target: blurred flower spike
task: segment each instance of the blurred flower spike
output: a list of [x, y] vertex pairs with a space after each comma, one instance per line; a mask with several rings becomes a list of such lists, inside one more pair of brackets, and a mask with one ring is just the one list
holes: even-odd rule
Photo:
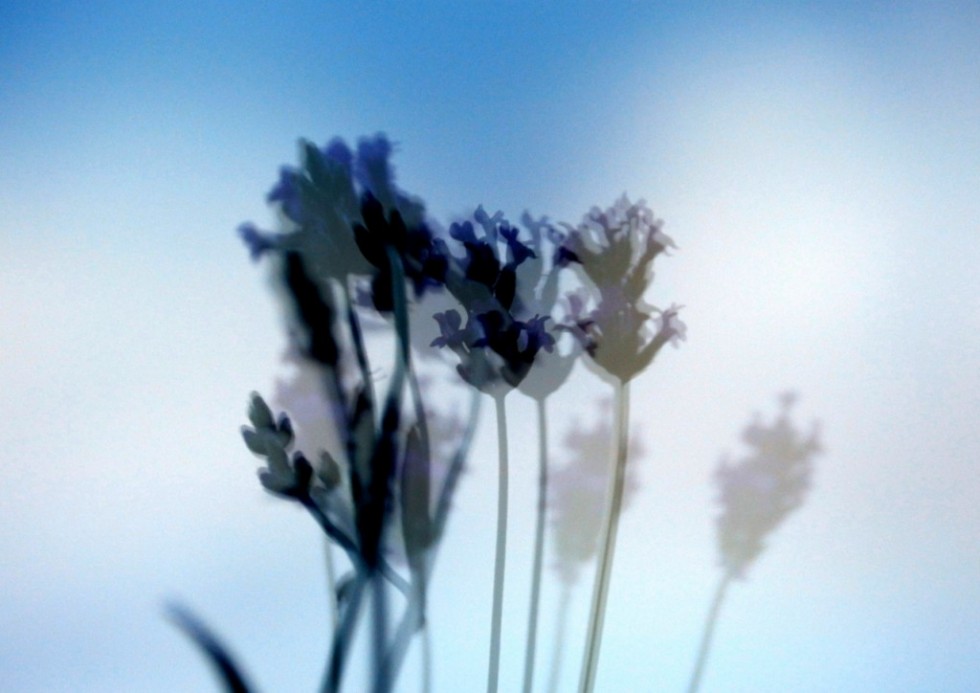
[[[662, 232], [663, 222], [655, 217], [643, 200], [631, 204], [624, 193], [607, 211], [594, 206], [577, 227], [565, 225], [568, 232], [560, 257], [562, 261], [577, 265], [588, 282], [596, 300], [593, 308], [587, 309], [587, 298], [573, 296], [570, 301], [570, 318], [585, 349], [600, 368], [622, 382], [627, 382], [647, 367], [664, 345], [685, 339], [686, 328], [678, 316], [679, 307], [675, 306], [663, 311], [647, 306], [642, 297], [652, 279], [652, 264], [657, 256], [676, 246], [671, 238]], [[651, 334], [649, 324], [652, 319], [655, 328]]]
[[353, 230], [358, 248], [376, 270], [372, 279], [371, 294], [373, 305], [378, 311], [388, 313], [394, 309], [392, 298], [392, 272], [387, 254], [387, 248], [393, 248], [402, 260], [404, 274], [412, 283], [416, 297], [420, 297], [427, 288], [440, 288], [445, 280], [448, 263], [448, 252], [443, 241], [435, 238], [423, 221], [411, 226], [406, 225], [401, 213], [396, 209], [387, 214], [384, 206], [371, 192], [365, 192], [362, 199], [361, 212], [363, 223], [354, 223]]
[[819, 441], [819, 432], [815, 424], [809, 435], [800, 433], [790, 420], [790, 410], [795, 401], [795, 395], [788, 393], [781, 396], [781, 412], [768, 427], [756, 418], [743, 432], [742, 439], [750, 449], [750, 453], [734, 464], [723, 457], [714, 475], [719, 489], [718, 499], [722, 509], [717, 519], [718, 540], [723, 568], [733, 578], [744, 579], [746, 571], [764, 549], [767, 536], [794, 510], [800, 507], [810, 486], [815, 455], [822, 451]]
[[422, 201], [399, 190], [394, 183], [394, 173], [389, 161], [393, 148], [385, 134], [360, 139], [355, 154], [342, 139], [336, 138], [321, 148], [303, 140], [300, 144], [302, 167], [296, 168], [287, 166], [280, 168], [279, 179], [267, 195], [267, 200], [277, 207], [282, 227], [279, 233], [263, 231], [250, 223], [241, 224], [239, 233], [255, 260], [274, 250], [298, 252], [305, 258], [313, 275], [319, 278], [339, 280], [346, 291], [352, 278], [371, 280], [371, 301], [377, 310], [391, 313], [391, 270], [386, 248], [392, 248], [399, 256], [417, 297], [427, 289], [441, 285], [445, 278], [448, 252], [443, 241], [436, 238], [425, 221], [425, 209]]
[[248, 415], [253, 428], [243, 426], [241, 430], [245, 442], [250, 451], [266, 460], [266, 467], [259, 470], [260, 482], [267, 491], [275, 495], [290, 497], [306, 494], [313, 478], [312, 466], [299, 451], [294, 453], [291, 460], [288, 451], [293, 442], [294, 436], [290, 420], [284, 415], [275, 420], [268, 406], [258, 393], [252, 392]]
[[[565, 449], [570, 453], [566, 463], [554, 473], [555, 499], [551, 509], [555, 544], [555, 568], [564, 586], [571, 586], [577, 581], [580, 569], [596, 556], [599, 545], [602, 516], [608, 490], [609, 452], [614, 436], [611, 423], [612, 401], [606, 398], [599, 401], [595, 409], [599, 412], [591, 429], [578, 419], [570, 426], [565, 438]], [[623, 508], [627, 509], [640, 487], [635, 465], [626, 467]], [[629, 454], [631, 459], [641, 459], [646, 452], [640, 436], [634, 434], [629, 440]]]

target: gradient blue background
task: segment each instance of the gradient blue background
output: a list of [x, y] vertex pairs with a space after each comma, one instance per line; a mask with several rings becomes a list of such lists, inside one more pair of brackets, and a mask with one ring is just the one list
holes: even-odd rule
[[[802, 395], [799, 420], [821, 419], [826, 447], [809, 502], [780, 529], [748, 580], [730, 591], [703, 691], [980, 691], [980, 285], [980, 6], [976, 3], [567, 3], [552, 2], [230, 3], [3, 2], [0, 6], [0, 418], [0, 689], [7, 691], [209, 691], [210, 671], [161, 615], [165, 598], [181, 597], [226, 636], [264, 690], [312, 690], [327, 646], [321, 548], [312, 522], [262, 495], [238, 435], [249, 390], [270, 391], [283, 343], [275, 305], [233, 231], [242, 220], [272, 223], [263, 199], [280, 163], [293, 162], [296, 140], [387, 132], [398, 144], [398, 180], [442, 220], [481, 204], [517, 217], [524, 208], [569, 221], [625, 192], [647, 199], [681, 249], [660, 265], [652, 302], [683, 304], [690, 341], [664, 353], [635, 386], [633, 421], [649, 452], [638, 464], [643, 489], [622, 525], [599, 678], [601, 691], [682, 690], [715, 578], [710, 471], [755, 410], [772, 411], [774, 393], [792, 387]], [[438, 691], [478, 690], [484, 682], [493, 539], [493, 436], [488, 417], [437, 570], [432, 618]], [[530, 460], [514, 471], [511, 566], [505, 616], [503, 691], [519, 686], [535, 473]], [[589, 411], [601, 385], [583, 369], [556, 407], [555, 435]], [[563, 691], [576, 679], [588, 589], [581, 584], [570, 623]], [[555, 591], [545, 590], [541, 660], [550, 657]], [[516, 423], [514, 445], [534, 449], [534, 427]], [[410, 659], [401, 690], [417, 690], [417, 661]], [[513, 398], [516, 419], [534, 421], [530, 403]]]

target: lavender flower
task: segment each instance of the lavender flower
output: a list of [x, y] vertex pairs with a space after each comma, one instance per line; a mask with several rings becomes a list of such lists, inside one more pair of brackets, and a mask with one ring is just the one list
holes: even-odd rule
[[267, 195], [267, 201], [276, 206], [282, 223], [281, 233], [260, 232], [251, 224], [243, 224], [238, 231], [251, 249], [253, 258], [273, 250], [300, 252], [309, 264], [314, 275], [323, 280], [327, 278], [340, 279], [345, 285], [348, 276], [368, 274], [370, 269], [354, 242], [351, 224], [360, 219], [359, 198], [352, 176], [351, 151], [341, 139], [334, 139], [321, 149], [306, 140], [300, 143], [302, 168], [282, 167], [277, 182]]
[[466, 312], [466, 319], [454, 308], [434, 316], [442, 334], [432, 342], [433, 346], [450, 347], [460, 359], [457, 369], [462, 378], [484, 392], [493, 393], [506, 391], [518, 385], [528, 374], [539, 352], [554, 350], [555, 339], [546, 328], [547, 315], [528, 315], [522, 310], [523, 300], [518, 294], [518, 269], [536, 255], [534, 250], [518, 238], [518, 230], [511, 226], [500, 212], [490, 216], [479, 206], [472, 220], [451, 224], [449, 234], [464, 250], [464, 257], [450, 256], [445, 285]]
[[[580, 569], [594, 558], [598, 549], [603, 511], [608, 491], [610, 467], [609, 452], [614, 442], [614, 432], [611, 427], [612, 401], [606, 397], [598, 403], [595, 424], [589, 429], [577, 420], [570, 426], [565, 438], [565, 448], [572, 454], [567, 462], [554, 473], [555, 498], [552, 507], [552, 526], [555, 544], [555, 559], [554, 568], [562, 582], [569, 587], [577, 582]], [[640, 487], [634, 466], [628, 466], [624, 488], [623, 509], [627, 508]], [[640, 438], [634, 434], [629, 441], [629, 455], [634, 460], [644, 455], [644, 447]]]
[[[342, 602], [324, 685], [326, 690], [338, 690], [364, 593], [370, 587], [374, 612], [372, 649], [376, 667], [375, 691], [389, 690], [399, 660], [389, 651], [386, 582], [393, 584], [410, 600], [408, 625], [421, 624], [427, 566], [417, 560], [438, 534], [430, 517], [403, 525], [412, 583], [393, 571], [386, 559], [399, 498], [422, 508], [429, 487], [399, 473], [399, 467], [427, 470], [430, 449], [421, 395], [413, 389], [413, 412], [403, 404], [405, 384], [415, 380], [410, 371], [407, 285], [412, 287], [416, 298], [445, 281], [449, 252], [427, 227], [423, 202], [398, 190], [389, 161], [393, 147], [382, 134], [360, 140], [355, 154], [339, 139], [322, 148], [302, 142], [302, 168], [284, 167], [267, 199], [278, 209], [282, 227], [279, 233], [264, 232], [249, 224], [239, 230], [255, 259], [272, 253], [280, 270], [294, 345], [323, 389], [322, 403], [326, 404], [325, 426], [336, 434], [337, 460], [328, 449], [320, 449], [317, 466], [300, 451], [287, 454], [293, 442], [290, 420], [272, 421], [268, 406], [255, 404], [253, 426], [243, 431], [247, 446], [267, 461], [259, 476], [268, 491], [300, 503], [347, 554], [355, 573]], [[384, 401], [376, 401], [368, 356], [353, 295], [368, 282], [372, 306], [394, 318], [397, 358]]]
[[763, 425], [757, 416], [743, 432], [742, 439], [752, 449], [749, 454], [733, 465], [724, 457], [715, 472], [722, 512], [716, 520], [723, 572], [712, 599], [687, 692], [696, 693], [699, 689], [708, 658], [715, 629], [728, 587], [733, 580], [744, 579], [747, 570], [765, 548], [765, 539], [790, 513], [802, 504], [812, 476], [812, 458], [821, 451], [816, 425], [806, 437], [798, 432], [789, 419], [789, 412], [797, 397], [792, 392], [780, 396], [780, 413], [770, 426]]
[[254, 260], [275, 251], [300, 253], [319, 284], [335, 279], [348, 292], [351, 278], [371, 279], [373, 304], [380, 311], [390, 313], [392, 309], [391, 270], [386, 248], [392, 247], [403, 264], [405, 276], [412, 282], [417, 298], [426, 290], [443, 284], [447, 261], [445, 247], [426, 226], [424, 203], [397, 188], [389, 158], [393, 149], [386, 136], [380, 134], [359, 140], [356, 156], [341, 139], [334, 139], [321, 149], [308, 142], [301, 142], [302, 168], [282, 167], [278, 179], [266, 199], [277, 207], [284, 227], [280, 233], [263, 231], [250, 223], [240, 225], [239, 232]]
[[[567, 378], [580, 354], [579, 343], [570, 334], [568, 325], [556, 321], [556, 310], [561, 299], [559, 284], [563, 269], [569, 264], [566, 256], [565, 235], [548, 222], [547, 216], [535, 219], [526, 211], [521, 218], [522, 225], [529, 230], [531, 237], [530, 245], [535, 251], [534, 255], [517, 270], [517, 297], [526, 312], [550, 317], [548, 330], [553, 348], [539, 352], [534, 367], [519, 385], [520, 391], [539, 401], [556, 391]], [[557, 346], [563, 340], [564, 346]]]
[[353, 230], [357, 245], [363, 255], [374, 268], [371, 297], [374, 306], [379, 312], [390, 313], [394, 308], [392, 297], [393, 273], [387, 253], [390, 247], [400, 258], [405, 276], [413, 285], [416, 298], [420, 297], [426, 289], [440, 287], [444, 283], [448, 266], [448, 253], [443, 243], [435, 238], [423, 221], [414, 226], [407, 226], [400, 211], [395, 209], [388, 214], [384, 205], [368, 191], [362, 197], [361, 209], [362, 223], [354, 223]]
[[[662, 232], [662, 226], [642, 200], [632, 205], [625, 194], [604, 212], [595, 206], [576, 229], [566, 224], [569, 233], [561, 259], [578, 266], [591, 291], [594, 302], [587, 312], [588, 298], [573, 297], [570, 301], [575, 332], [601, 374], [610, 378], [616, 393], [617, 449], [605, 531], [593, 592], [580, 688], [583, 693], [591, 693], [595, 686], [602, 630], [626, 476], [629, 417], [629, 382], [646, 368], [667, 342], [676, 343], [685, 336], [685, 327], [678, 317], [676, 305], [664, 311], [646, 305], [643, 296], [652, 277], [652, 261], [675, 243]], [[650, 322], [656, 327], [651, 333]]]
[[718, 499], [722, 509], [717, 519], [718, 540], [722, 565], [726, 573], [736, 578], [744, 578], [747, 569], [757, 558], [765, 547], [766, 538], [790, 513], [801, 505], [809, 488], [813, 470], [812, 458], [821, 451], [816, 425], [807, 436], [802, 434], [790, 422], [789, 413], [796, 398], [791, 392], [780, 397], [780, 412], [771, 425], [765, 426], [757, 417], [743, 432], [742, 439], [751, 449], [750, 453], [734, 464], [724, 457], [714, 473], [719, 492]]
[[252, 393], [249, 411], [249, 419], [254, 428], [242, 427], [241, 431], [246, 445], [252, 452], [266, 460], [266, 466], [259, 471], [260, 482], [267, 491], [275, 495], [287, 497], [297, 497], [306, 494], [313, 479], [312, 467], [303, 454], [297, 451], [290, 459], [288, 451], [294, 441], [294, 436], [290, 419], [284, 415], [275, 420], [269, 407], [257, 393]]
[[[686, 328], [679, 318], [677, 305], [662, 311], [647, 305], [642, 298], [652, 277], [652, 263], [657, 256], [677, 246], [662, 230], [662, 221], [656, 219], [643, 200], [631, 204], [625, 194], [605, 212], [594, 206], [578, 227], [565, 226], [569, 232], [561, 258], [578, 266], [591, 287], [595, 300], [594, 306], [587, 311], [584, 299], [573, 305], [573, 318], [579, 338], [596, 365], [620, 382], [627, 382], [648, 366], [664, 345], [685, 339]], [[651, 321], [655, 329], [649, 330]]]
[[[557, 615], [555, 650], [552, 659], [547, 691], [557, 691], [564, 645], [565, 619], [570, 606], [573, 586], [577, 582], [580, 570], [595, 557], [599, 549], [603, 515], [608, 494], [610, 466], [609, 453], [617, 435], [611, 424], [612, 403], [608, 398], [598, 404], [599, 415], [593, 428], [586, 429], [576, 420], [566, 436], [566, 449], [572, 452], [572, 457], [554, 475], [554, 500], [551, 506], [555, 553], [554, 567], [558, 574], [562, 587]], [[621, 510], [628, 506], [639, 487], [634, 466], [624, 467]], [[644, 455], [642, 443], [635, 434], [628, 442], [629, 454], [635, 458]]]

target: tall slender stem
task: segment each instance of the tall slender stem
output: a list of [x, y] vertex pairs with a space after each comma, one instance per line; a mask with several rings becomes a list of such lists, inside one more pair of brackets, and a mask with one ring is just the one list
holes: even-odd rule
[[431, 631], [427, 623], [422, 625], [422, 691], [428, 693], [432, 690], [432, 675], [433, 665], [432, 642]]
[[[416, 622], [422, 636], [422, 690], [428, 692], [431, 686], [431, 640], [426, 618], [427, 604], [427, 586], [429, 567], [429, 561], [423, 550], [423, 556], [415, 558], [409, 552], [408, 561], [411, 573], [413, 589], [405, 614], [406, 623]], [[424, 453], [417, 461], [419, 467], [416, 472], [422, 474], [426, 480], [431, 476], [431, 449], [427, 419], [419, 382], [415, 371], [412, 367], [408, 372], [410, 390], [415, 410], [416, 426]], [[424, 510], [430, 533], [430, 540], [434, 541], [434, 521], [429, 515], [429, 506], [430, 486], [426, 484], [423, 494], [427, 502]], [[397, 663], [391, 670], [392, 681], [397, 678]], [[395, 642], [399, 643], [399, 638], [396, 634]], [[410, 640], [411, 634], [406, 636]]]
[[348, 588], [350, 592], [346, 600], [339, 626], [335, 631], [329, 660], [322, 687], [323, 693], [339, 693], [345, 664], [353, 638], [360, 610], [361, 599], [363, 594], [365, 578], [359, 571], [352, 585]]
[[730, 572], [725, 572], [716, 589], [708, 615], [706, 619], [698, 654], [695, 666], [687, 689], [688, 693], [694, 693], [698, 690], [708, 656], [714, 631], [725, 594], [732, 577]]
[[616, 540], [625, 484], [625, 475], [628, 453], [629, 383], [619, 382], [616, 388], [616, 404], [615, 417], [616, 445], [615, 467], [612, 482], [610, 499], [592, 599], [587, 639], [579, 688], [580, 693], [591, 693], [595, 685], [604, 619], [607, 601]]
[[328, 610], [331, 627], [331, 631], [336, 631], [339, 623], [339, 618], [336, 588], [336, 574], [332, 546], [332, 540], [328, 537], [324, 537], [324, 546], [326, 577], [328, 596]]
[[350, 332], [358, 366], [361, 372], [361, 380], [366, 392], [372, 403], [374, 402], [374, 391], [367, 354], [362, 331], [352, 297], [349, 285], [345, 282], [340, 282], [345, 301], [347, 314], [348, 325]]
[[545, 520], [547, 505], [548, 467], [547, 421], [545, 397], [536, 399], [539, 437], [539, 469], [534, 552], [526, 647], [523, 689], [524, 693], [532, 693], [533, 683], [542, 570], [545, 532]]
[[373, 692], [378, 693], [386, 693], [391, 690], [393, 682], [390, 675], [390, 664], [385, 651], [387, 627], [387, 598], [385, 581], [380, 571], [376, 571], [372, 574], [373, 608], [372, 612], [373, 620], [373, 637], [375, 641], [372, 648], [373, 656], [373, 662], [369, 674], [374, 674], [374, 683]]
[[488, 693], [496, 693], [498, 687], [503, 598], [506, 552], [507, 519], [508, 511], [508, 459], [506, 414], [504, 402], [506, 394], [495, 395], [498, 442], [498, 503], [494, 582], [491, 630], [491, 638], [487, 689]]
[[[388, 623], [386, 586], [378, 568], [383, 561], [384, 524], [387, 520], [387, 514], [399, 445], [388, 442], [395, 439], [401, 415], [403, 388], [411, 370], [410, 355], [408, 313], [403, 262], [393, 245], [386, 245], [385, 249], [391, 273], [393, 314], [396, 338], [396, 360], [381, 420], [381, 429], [375, 441], [375, 450], [372, 455], [371, 498], [376, 507], [371, 508], [375, 514], [371, 549], [373, 589], [373, 649], [374, 693], [388, 693], [394, 681], [390, 678], [391, 662], [387, 655], [387, 631]], [[383, 456], [378, 460], [376, 452], [383, 449]], [[387, 449], [380, 448], [385, 443]]]
[[564, 583], [557, 612], [557, 617], [555, 641], [555, 649], [552, 658], [547, 688], [547, 693], [557, 693], [560, 676], [564, 642], [564, 635], [566, 628], [567, 614], [571, 600], [571, 585]]

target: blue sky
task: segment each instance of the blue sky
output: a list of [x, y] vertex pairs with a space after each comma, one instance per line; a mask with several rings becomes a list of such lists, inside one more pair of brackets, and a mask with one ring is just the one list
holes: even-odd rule
[[[826, 447], [811, 499], [777, 534], [748, 581], [732, 589], [703, 691], [966, 690], [980, 687], [975, 667], [980, 619], [978, 378], [980, 357], [980, 227], [980, 7], [975, 3], [680, 3], [436, 2], [251, 4], [206, 2], [179, 8], [157, 3], [6, 3], [0, 5], [0, 417], [1, 523], [0, 688], [11, 691], [198, 690], [210, 685], [209, 672], [161, 616], [162, 600], [179, 595], [227, 635], [266, 690], [308, 690], [318, 678], [323, 648], [322, 548], [309, 522], [262, 496], [238, 434], [249, 390], [269, 391], [282, 371], [280, 322], [263, 277], [233, 235], [240, 221], [272, 222], [263, 198], [280, 164], [293, 162], [299, 136], [321, 142], [385, 131], [398, 143], [398, 179], [442, 221], [482, 204], [517, 217], [523, 209], [569, 221], [623, 193], [646, 198], [681, 249], [659, 266], [651, 301], [683, 304], [690, 341], [663, 355], [635, 386], [634, 423], [649, 451], [638, 474], [644, 487], [623, 524], [598, 689], [681, 690], [716, 574], [710, 471], [755, 410], [771, 411], [777, 391], [798, 390], [801, 420], [821, 419]], [[484, 680], [484, 634], [459, 604], [490, 604], [493, 423], [487, 418], [438, 570], [433, 617], [439, 690], [462, 690]], [[529, 548], [516, 538], [506, 619], [504, 683], [518, 681]], [[556, 434], [580, 415], [599, 387], [583, 369], [556, 410]], [[517, 468], [513, 499], [515, 536], [530, 528], [533, 470]], [[588, 589], [580, 584], [563, 683], [573, 681]], [[534, 428], [517, 423], [513, 439], [534, 445]], [[514, 399], [515, 419], [532, 420], [530, 404]], [[557, 596], [545, 591], [546, 624]], [[415, 690], [415, 662], [403, 690]]]

